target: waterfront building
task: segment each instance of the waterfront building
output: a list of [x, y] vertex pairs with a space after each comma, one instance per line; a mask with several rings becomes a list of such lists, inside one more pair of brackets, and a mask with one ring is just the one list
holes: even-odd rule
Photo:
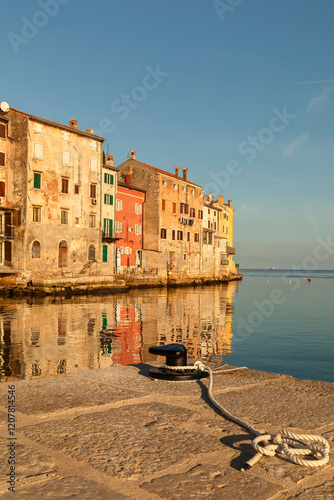
[[143, 205], [145, 201], [145, 191], [131, 187], [131, 175], [125, 176], [125, 183], [122, 182], [120, 177], [117, 187], [116, 203], [115, 222], [116, 254], [116, 273], [137, 273], [142, 271], [143, 265]]
[[117, 167], [125, 179], [131, 179], [132, 186], [146, 191], [146, 198], [143, 210], [143, 256], [145, 260], [144, 266], [147, 272], [164, 277], [168, 276], [171, 280], [174, 276], [180, 277], [197, 276], [201, 275], [201, 231], [203, 215], [203, 190], [200, 186], [187, 179], [188, 168], [182, 168], [182, 176], [179, 175], [179, 168], [175, 166], [175, 174], [154, 167], [136, 160], [136, 152], [132, 149], [130, 158]]
[[117, 181], [117, 170], [113, 165], [113, 156], [108, 154], [102, 167], [101, 188], [101, 215], [102, 237], [102, 260], [101, 271], [103, 275], [110, 276], [115, 274], [116, 270], [116, 264], [115, 253], [116, 249], [115, 242], [115, 211], [116, 203]]
[[33, 277], [45, 277], [99, 274], [101, 258], [101, 219], [100, 193], [102, 158], [102, 146], [104, 139], [95, 135], [93, 129], [79, 130], [76, 119], [71, 119], [68, 126], [46, 120], [12, 108], [2, 107], [0, 114], [0, 259], [1, 272], [24, 272]]
[[234, 208], [232, 208], [232, 200], [228, 200], [227, 204], [223, 204], [223, 196], [219, 197], [221, 205], [223, 208], [223, 215], [221, 223], [221, 228], [222, 234], [226, 248], [227, 264], [228, 271], [232, 273], [236, 273], [237, 271], [235, 263], [233, 257], [235, 254], [235, 249], [233, 246], [233, 220]]

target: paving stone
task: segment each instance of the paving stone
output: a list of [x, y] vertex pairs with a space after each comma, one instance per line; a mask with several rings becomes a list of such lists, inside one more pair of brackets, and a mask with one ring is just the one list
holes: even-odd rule
[[98, 414], [87, 414], [70, 421], [57, 421], [26, 427], [22, 431], [26, 436], [43, 444], [52, 443], [54, 449], [61, 450], [69, 454], [80, 461], [85, 461], [94, 467], [113, 476], [134, 478], [168, 468], [200, 453], [205, 453], [220, 450], [228, 457], [232, 457], [234, 450], [222, 446], [219, 438], [202, 432], [198, 426], [191, 431], [184, 429], [183, 423], [192, 416], [193, 412], [176, 407], [158, 403], [148, 403], [107, 410]]
[[10, 500], [18, 498], [21, 500], [28, 500], [41, 498], [52, 499], [50, 500], [60, 499], [65, 500], [71, 498], [71, 499], [86, 500], [125, 500], [131, 498], [109, 489], [97, 482], [80, 477], [70, 477], [68, 478], [58, 478], [41, 483], [37, 483], [29, 487], [27, 487], [16, 489], [14, 496], [12, 492], [8, 492], [0, 495], [0, 500]]
[[275, 427], [277, 431], [286, 427], [301, 433], [316, 429], [327, 424], [334, 422], [333, 408], [334, 404], [334, 384], [322, 382], [314, 384], [310, 381], [301, 381], [292, 379], [289, 383], [283, 384], [276, 382], [263, 386], [254, 387], [239, 391], [232, 391], [221, 394], [215, 392], [215, 381], [213, 387], [213, 395], [221, 405], [234, 415], [260, 428], [265, 427], [270, 434]]
[[[159, 393], [159, 394], [183, 396], [192, 395], [194, 396], [201, 393], [202, 383], [197, 381], [193, 382], [178, 382], [155, 380], [149, 378], [148, 375], [150, 366], [146, 365], [140, 365], [136, 366], [120, 366], [83, 372], [81, 374], [95, 380], [110, 384], [114, 384], [119, 386], [126, 387], [131, 390], [136, 390], [141, 391], [145, 394]], [[163, 363], [156, 363], [157, 367]]]
[[141, 396], [141, 393], [129, 390], [98, 383], [93, 381], [85, 380], [79, 377], [63, 376], [51, 377], [17, 382], [16, 387], [16, 409], [21, 412], [27, 414], [37, 414], [56, 411], [62, 409], [94, 406], [121, 400], [129, 399]]
[[[15, 451], [15, 465], [16, 481], [17, 485], [24, 483], [27, 477], [40, 476], [44, 475], [45, 477], [49, 474], [52, 474], [56, 472], [56, 467], [52, 457], [43, 454], [39, 452], [26, 447], [20, 444], [16, 440]], [[8, 479], [8, 474], [10, 470], [10, 465], [8, 461], [10, 457], [10, 449], [8, 448], [9, 440], [0, 440], [0, 485], [3, 487], [6, 483]]]
[[205, 465], [200, 464], [183, 474], [173, 474], [164, 476], [142, 484], [141, 487], [151, 493], [154, 493], [170, 500], [184, 499], [201, 500], [204, 498], [208, 500], [251, 500], [258, 499], [265, 500], [273, 497], [285, 488], [270, 482], [265, 479], [232, 470], [227, 470], [221, 466]]
[[303, 492], [295, 496], [289, 498], [294, 498], [298, 500], [330, 500], [334, 499], [334, 479], [327, 481], [320, 485], [307, 489]]

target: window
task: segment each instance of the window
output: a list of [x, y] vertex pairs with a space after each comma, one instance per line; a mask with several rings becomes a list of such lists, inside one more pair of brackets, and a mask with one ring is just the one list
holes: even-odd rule
[[62, 150], [61, 153], [61, 163], [65, 165], [69, 165], [69, 151], [67, 150]]
[[217, 221], [214, 221], [213, 226], [213, 227], [215, 231], [217, 227], [216, 222]]
[[90, 184], [90, 198], [95, 199], [97, 198], [96, 193], [97, 195], [97, 185], [95, 184]]
[[141, 204], [137, 203], [135, 205], [135, 213], [137, 214], [141, 214]]
[[108, 262], [108, 245], [103, 245], [103, 252], [102, 261], [104, 262]]
[[173, 213], [176, 214], [176, 207], [177, 207], [176, 203], [173, 203]]
[[211, 222], [212, 221], [208, 220], [208, 229], [212, 228], [211, 227]]
[[41, 222], [41, 207], [38, 207], [34, 206], [33, 209], [33, 222]]
[[226, 227], [226, 234], [228, 234], [228, 227]]
[[210, 214], [210, 209], [208, 209], [208, 214]]
[[32, 245], [32, 258], [40, 258], [40, 245], [39, 241], [35, 240]]
[[96, 226], [96, 215], [94, 214], [90, 214], [89, 217], [89, 227], [91, 228], [95, 228]]
[[195, 209], [194, 208], [190, 208], [190, 216], [191, 218], [195, 218]]
[[207, 233], [205, 230], [203, 233], [203, 244], [207, 244]]
[[35, 142], [34, 145], [34, 158], [39, 159], [43, 159], [43, 145], [40, 143]]
[[4, 124], [0, 124], [0, 138], [4, 138], [2, 139], [6, 138], [6, 126]]
[[113, 235], [113, 221], [110, 219], [105, 218], [104, 221], [103, 230], [106, 237], [112, 237]]
[[115, 184], [114, 183], [114, 177], [113, 175], [108, 173], [104, 173], [104, 183], [111, 185]]
[[184, 254], [184, 260], [187, 260], [187, 254]]
[[223, 224], [223, 234], [225, 231], [225, 226]]
[[66, 210], [61, 210], [61, 224], [64, 225], [68, 225], [68, 211]]
[[216, 216], [216, 211], [214, 211], [214, 216]]
[[208, 244], [211, 245], [212, 245], [212, 233], [210, 233], [212, 232], [208, 233]]
[[69, 179], [67, 178], [62, 178], [61, 181], [61, 193], [64, 194], [68, 194], [69, 192]]
[[70, 133], [68, 132], [62, 131], [61, 136], [62, 140], [66, 142], [70, 142]]
[[137, 224], [135, 226], [135, 234], [137, 235], [141, 235], [141, 225]]
[[77, 183], [75, 186], [75, 194], [79, 194], [79, 186]]
[[117, 199], [116, 202], [116, 209], [117, 211], [121, 211], [122, 209], [122, 200]]
[[118, 232], [122, 232], [122, 222], [118, 221], [117, 221], [115, 225], [115, 232], [120, 233]]
[[195, 190], [193, 189], [191, 189], [191, 195], [194, 195], [195, 194]]
[[4, 166], [5, 164], [5, 154], [4, 152], [0, 152], [0, 166]]
[[201, 221], [203, 218], [203, 211], [202, 210], [198, 210], [198, 217]]
[[166, 200], [162, 199], [162, 210], [165, 211], [166, 207], [165, 209], [166, 205]]
[[92, 244], [89, 245], [88, 254], [88, 260], [91, 261], [95, 261], [95, 246]]
[[187, 235], [187, 241], [190, 241], [190, 233], [188, 230]]
[[165, 188], [167, 184], [166, 180], [162, 180], [162, 184]]
[[4, 235], [5, 225], [5, 214], [3, 213], [1, 214], [0, 212], [0, 235]]
[[199, 242], [199, 233], [195, 233], [194, 236], [194, 242]]
[[180, 203], [180, 213], [183, 214], [188, 214], [189, 212], [189, 205], [184, 203]]
[[109, 205], [113, 205], [113, 196], [108, 194], [104, 194], [104, 204]]
[[41, 174], [36, 172], [34, 172], [33, 183], [34, 190], [35, 189], [41, 189]]
[[95, 158], [90, 158], [90, 171], [95, 172], [97, 171], [97, 159]]
[[97, 145], [96, 141], [91, 140], [89, 141], [90, 143], [90, 149], [94, 151], [97, 151]]
[[177, 232], [177, 240], [178, 240], [182, 241], [183, 239], [183, 231], [179, 230]]
[[177, 184], [175, 182], [173, 185], [173, 188], [176, 192], [177, 188]]
[[175, 240], [175, 230], [172, 230], [172, 240]]
[[4, 181], [0, 181], [0, 197], [4, 197], [5, 195], [5, 183]]
[[161, 239], [166, 239], [167, 235], [167, 231], [166, 228], [161, 228]]

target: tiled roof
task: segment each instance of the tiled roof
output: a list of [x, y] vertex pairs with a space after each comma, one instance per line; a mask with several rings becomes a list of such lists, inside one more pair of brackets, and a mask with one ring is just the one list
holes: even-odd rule
[[87, 132], [72, 128], [72, 127], [48, 120], [38, 117], [16, 109], [11, 107], [10, 110], [11, 110], [29, 117], [40, 122], [63, 129], [73, 132], [75, 132], [82, 135], [96, 139], [100, 141], [105, 141], [105, 139], [99, 136], [92, 134], [87, 133]]
[[196, 184], [192, 182], [187, 180], [185, 181], [183, 178], [183, 177], [178, 176], [178, 177], [174, 174], [171, 173], [157, 168], [137, 160], [132, 160], [153, 170], [164, 175], [166, 175], [175, 179], [179, 181], [182, 181], [195, 186], [202, 189], [201, 186]]

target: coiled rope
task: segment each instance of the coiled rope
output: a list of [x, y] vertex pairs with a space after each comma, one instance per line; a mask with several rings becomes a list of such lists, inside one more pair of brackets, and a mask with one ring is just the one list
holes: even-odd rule
[[[290, 461], [301, 466], [314, 467], [324, 466], [329, 460], [329, 456], [330, 446], [327, 440], [321, 436], [306, 434], [297, 434], [288, 430], [281, 430], [275, 435], [267, 434], [263, 434], [251, 425], [244, 421], [234, 416], [215, 400], [212, 394], [213, 380], [213, 375], [217, 373], [224, 373], [248, 368], [246, 367], [241, 367], [229, 369], [223, 369], [226, 365], [212, 369], [205, 365], [200, 361], [196, 361], [193, 365], [180, 367], [164, 365], [164, 368], [175, 371], [181, 371], [194, 370], [205, 371], [209, 373], [209, 379], [208, 396], [210, 400], [221, 413], [230, 420], [241, 426], [256, 436], [252, 441], [252, 446], [257, 453], [254, 457], [249, 460], [241, 470], [244, 471], [255, 465], [263, 456], [275, 456], [276, 453], [284, 454]], [[313, 460], [306, 460], [300, 457], [312, 454], [316, 458]], [[258, 443], [264, 442], [262, 446]]]

